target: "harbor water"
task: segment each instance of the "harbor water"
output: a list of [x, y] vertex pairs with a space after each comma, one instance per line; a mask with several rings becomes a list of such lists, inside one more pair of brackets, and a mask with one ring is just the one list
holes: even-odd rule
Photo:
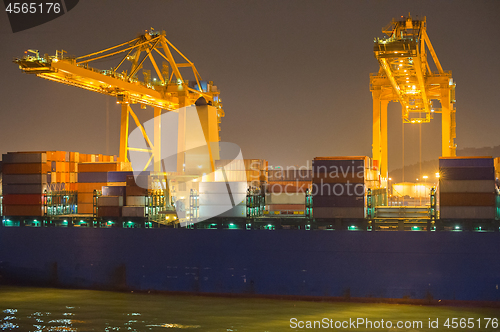
[[[498, 321], [500, 310], [493, 308], [429, 306], [371, 303], [317, 302], [248, 298], [231, 298], [200, 296], [155, 294], [126, 292], [0, 286], [0, 330], [5, 331], [167, 331], [171, 330], [194, 331], [290, 331], [313, 330], [305, 327], [317, 321], [325, 323], [325, 317], [332, 325], [324, 326], [320, 329], [331, 330], [360, 331], [440, 331], [444, 330], [479, 331], [498, 331]], [[343, 328], [341, 324], [358, 319], [371, 320], [372, 328], [364, 324]], [[459, 327], [455, 329], [445, 327], [446, 320], [454, 318]], [[429, 321], [438, 322], [439, 328], [429, 328]], [[466, 322], [475, 328], [460, 328], [460, 324]], [[384, 320], [384, 328], [374, 328], [379, 323]], [[402, 328], [396, 328], [397, 322], [403, 322]], [[422, 326], [417, 326], [414, 322], [422, 322]], [[386, 327], [390, 320], [392, 328]]]

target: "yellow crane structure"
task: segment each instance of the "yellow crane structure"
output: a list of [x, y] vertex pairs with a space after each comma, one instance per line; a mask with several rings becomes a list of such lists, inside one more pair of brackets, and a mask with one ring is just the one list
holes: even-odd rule
[[[373, 160], [377, 162], [382, 179], [387, 179], [388, 173], [387, 105], [391, 101], [397, 101], [401, 104], [403, 123], [414, 123], [418, 124], [430, 122], [434, 113], [441, 113], [442, 119], [442, 156], [456, 156], [455, 136], [455, 85], [453, 81], [451, 72], [443, 70], [426, 31], [426, 18], [413, 20], [409, 14], [405, 19], [402, 15], [401, 20], [394, 20], [381, 30], [387, 37], [375, 39], [374, 54], [380, 65], [379, 72], [370, 74], [370, 86], [373, 102], [373, 144], [372, 148]], [[427, 49], [430, 54], [438, 71], [431, 71], [428, 60]], [[441, 108], [433, 107], [432, 100], [439, 100]]]
[[[68, 57], [65, 51], [57, 51], [55, 56], [46, 55], [40, 58], [38, 51], [29, 50], [23, 58], [14, 60], [25, 73], [34, 74], [39, 77], [57, 82], [116, 97], [117, 103], [121, 104], [121, 122], [119, 160], [128, 162], [128, 151], [138, 151], [150, 153], [150, 158], [144, 169], [153, 161], [155, 171], [161, 171], [161, 117], [162, 111], [178, 112], [180, 108], [196, 104], [207, 105], [216, 109], [200, 118], [203, 128], [213, 128], [205, 136], [207, 142], [219, 142], [220, 119], [224, 116], [219, 89], [211, 82], [203, 82], [194, 64], [175, 47], [166, 37], [164, 31], [160, 32], [151, 29], [129, 41], [109, 48], [79, 57]], [[150, 138], [132, 109], [130, 104], [139, 104], [143, 110], [149, 106], [153, 108], [154, 118], [154, 138]], [[130, 116], [140, 129], [149, 148], [139, 149], [128, 146], [129, 122]], [[186, 144], [186, 122], [185, 113], [179, 112], [178, 151], [184, 151]], [[122, 60], [109, 70], [94, 69], [90, 65], [92, 61], [113, 59], [115, 56]], [[192, 81], [186, 80], [181, 73], [182, 68], [191, 69]], [[177, 169], [182, 172], [184, 161], [181, 152], [177, 158]], [[214, 171], [214, 160], [213, 155], [217, 156], [219, 151], [210, 152], [211, 144], [207, 144], [210, 154], [211, 167]], [[151, 71], [144, 68], [145, 63], [153, 68], [157, 78], [151, 78]], [[162, 58], [162, 67], [159, 66], [154, 56]], [[143, 68], [143, 81], [138, 76], [138, 71]], [[125, 63], [131, 64], [126, 68]]]

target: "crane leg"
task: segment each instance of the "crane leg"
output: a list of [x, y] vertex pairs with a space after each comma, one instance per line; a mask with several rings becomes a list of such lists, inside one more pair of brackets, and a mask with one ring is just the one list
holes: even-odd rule
[[381, 177], [387, 178], [388, 174], [388, 152], [387, 129], [387, 111], [388, 101], [379, 99], [380, 92], [374, 90], [373, 95], [373, 137], [372, 154], [373, 160], [377, 162]]
[[128, 142], [129, 120], [129, 105], [125, 103], [121, 103], [121, 119], [120, 136], [120, 140], [119, 161], [122, 162], [128, 162], [127, 152]]
[[154, 160], [153, 159], [154, 165], [154, 171], [157, 172], [161, 172], [162, 170], [161, 165], [161, 109], [155, 107], [154, 110], [154, 146], [153, 150]]
[[454, 143], [451, 136], [452, 118], [451, 114], [453, 106], [450, 100], [450, 87], [442, 87], [441, 90], [441, 99], [440, 99], [442, 110], [442, 157], [450, 157], [454, 156]]

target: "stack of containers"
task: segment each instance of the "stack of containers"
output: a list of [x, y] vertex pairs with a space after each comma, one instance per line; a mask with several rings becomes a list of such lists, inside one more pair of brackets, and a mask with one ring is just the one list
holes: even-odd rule
[[365, 218], [366, 210], [365, 179], [365, 170], [369, 164], [369, 158], [365, 156], [359, 157], [318, 157], [313, 160], [313, 182], [312, 190], [313, 200], [313, 214], [315, 218]]
[[439, 191], [440, 219], [494, 219], [496, 214], [496, 203], [495, 174], [494, 161], [492, 157], [441, 157], [439, 160]]
[[[125, 186], [126, 175], [121, 175], [122, 163], [116, 162], [80, 162], [78, 165], [78, 212], [81, 214], [89, 214], [93, 213], [93, 196], [94, 190], [102, 191], [103, 187], [118, 186]], [[113, 212], [111, 216], [116, 216], [117, 213]], [[119, 206], [123, 206], [123, 197], [122, 202]], [[103, 213], [109, 209], [103, 209]], [[117, 180], [125, 180], [123, 181], [115, 181]]]
[[291, 186], [296, 187], [301, 189], [305, 192], [307, 189], [311, 190], [312, 182], [312, 170], [303, 169], [305, 170], [297, 169], [288, 170], [280, 169], [267, 170], [268, 178], [268, 188], [271, 188], [276, 185], [278, 189], [281, 186]]
[[[246, 181], [251, 186], [259, 187], [261, 182], [267, 182], [267, 173], [268, 163], [266, 160], [256, 159], [245, 159], [241, 160], [215, 160], [215, 168], [219, 169], [223, 168], [226, 174], [227, 180], [229, 182], [237, 182]], [[221, 172], [217, 172], [208, 175], [205, 179], [208, 182], [224, 182], [225, 178]]]
[[44, 216], [42, 194], [47, 188], [47, 175], [50, 174], [50, 167], [51, 161], [47, 161], [47, 152], [41, 152], [37, 153], [11, 153], [3, 154], [2, 158], [3, 170], [2, 184], [3, 202], [3, 214], [6, 216]]
[[214, 217], [246, 217], [246, 198], [248, 185], [247, 182], [201, 182], [199, 185], [199, 219], [204, 220]]
[[148, 195], [148, 189], [150, 186], [150, 180], [147, 174], [139, 175], [136, 180], [133, 174], [131, 174], [126, 176], [126, 186], [125, 190], [126, 198], [126, 206], [123, 206], [122, 211], [122, 217], [145, 217], [146, 196]]
[[303, 169], [305, 170], [289, 169], [285, 170], [281, 169], [276, 169], [272, 170], [268, 170], [268, 183], [266, 189], [266, 209], [269, 214], [304, 214], [305, 210], [306, 191], [311, 189], [312, 181], [311, 182], [312, 170]]

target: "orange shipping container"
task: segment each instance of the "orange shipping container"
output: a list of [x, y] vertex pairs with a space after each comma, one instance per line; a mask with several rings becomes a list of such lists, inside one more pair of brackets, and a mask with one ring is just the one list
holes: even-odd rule
[[78, 192], [92, 192], [95, 190], [102, 190], [102, 186], [107, 186], [109, 184], [105, 182], [103, 183], [78, 183]]
[[79, 172], [102, 172], [115, 171], [119, 171], [119, 164], [116, 162], [102, 162], [96, 163], [93, 162], [89, 163], [80, 163], [78, 164], [78, 168]]
[[77, 200], [78, 204], [82, 203], [89, 204], [93, 204], [93, 191], [92, 193], [78, 192], [78, 198]]
[[93, 204], [78, 203], [78, 213], [81, 214], [93, 214]]

